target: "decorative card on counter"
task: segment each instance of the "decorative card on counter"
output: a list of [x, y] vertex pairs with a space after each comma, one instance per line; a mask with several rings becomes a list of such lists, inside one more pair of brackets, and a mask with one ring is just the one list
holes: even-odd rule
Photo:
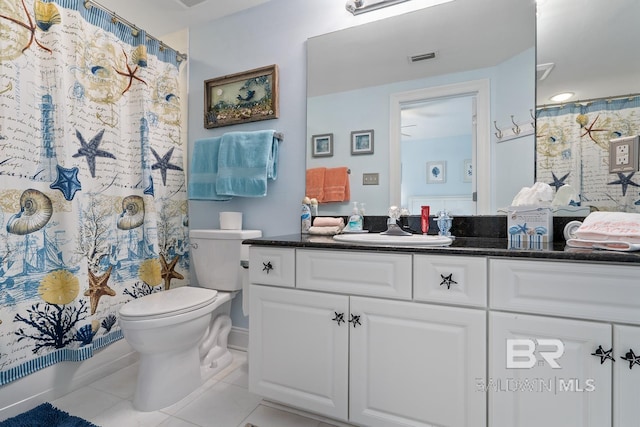
[[513, 206], [508, 208], [507, 217], [507, 227], [509, 243], [509, 247], [513, 248], [530, 249], [542, 249], [546, 246], [543, 244], [553, 242], [553, 215], [550, 207], [542, 206]]

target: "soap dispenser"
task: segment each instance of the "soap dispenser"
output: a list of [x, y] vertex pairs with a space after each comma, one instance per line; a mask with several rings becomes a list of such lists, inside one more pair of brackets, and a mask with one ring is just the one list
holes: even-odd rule
[[350, 217], [348, 223], [348, 230], [353, 232], [354, 231], [363, 231], [363, 219], [359, 211], [357, 202], [354, 202], [352, 215]]

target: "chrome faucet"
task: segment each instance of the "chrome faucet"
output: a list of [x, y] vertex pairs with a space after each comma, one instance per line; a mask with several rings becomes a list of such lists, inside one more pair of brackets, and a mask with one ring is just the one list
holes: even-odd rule
[[379, 234], [383, 235], [404, 236], [411, 236], [412, 234], [401, 229], [397, 222], [401, 214], [401, 210], [396, 206], [391, 206], [388, 211], [389, 217], [387, 220], [387, 230]]

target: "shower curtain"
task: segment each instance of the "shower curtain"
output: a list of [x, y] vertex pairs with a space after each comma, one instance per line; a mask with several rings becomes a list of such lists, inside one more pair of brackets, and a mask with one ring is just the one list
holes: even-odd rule
[[536, 181], [548, 183], [557, 188], [564, 184], [569, 184], [579, 193], [582, 205], [589, 206], [597, 210], [610, 210], [632, 212], [640, 212], [640, 172], [609, 173], [609, 141], [616, 138], [640, 134], [640, 96], [630, 96], [617, 99], [602, 99], [569, 104], [557, 107], [545, 107], [537, 109], [536, 132]]
[[188, 280], [187, 209], [181, 128], [177, 53], [97, 7], [79, 0], [0, 0], [0, 221], [0, 386], [59, 361], [78, 361], [91, 357], [95, 350], [123, 337], [118, 322], [118, 309], [129, 300], [173, 286], [186, 285]]

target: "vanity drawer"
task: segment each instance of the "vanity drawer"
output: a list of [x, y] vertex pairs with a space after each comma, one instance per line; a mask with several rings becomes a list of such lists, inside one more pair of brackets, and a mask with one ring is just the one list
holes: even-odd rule
[[295, 249], [289, 249], [251, 246], [249, 249], [249, 278], [251, 283], [278, 286], [291, 287], [295, 287]]
[[487, 306], [487, 260], [483, 257], [472, 257], [428, 255], [414, 255], [414, 300], [422, 301], [459, 304], [463, 305], [483, 307]]
[[490, 308], [600, 320], [640, 324], [640, 267], [634, 266], [610, 264], [595, 265], [571, 262], [529, 261], [492, 259], [489, 264], [490, 268]]
[[411, 281], [412, 277], [411, 266], [412, 260], [410, 254], [398, 254], [386, 253], [310, 250], [297, 250], [296, 255], [297, 266], [296, 275], [296, 283], [298, 288], [326, 291], [357, 295], [385, 297], [403, 299], [411, 299]]

